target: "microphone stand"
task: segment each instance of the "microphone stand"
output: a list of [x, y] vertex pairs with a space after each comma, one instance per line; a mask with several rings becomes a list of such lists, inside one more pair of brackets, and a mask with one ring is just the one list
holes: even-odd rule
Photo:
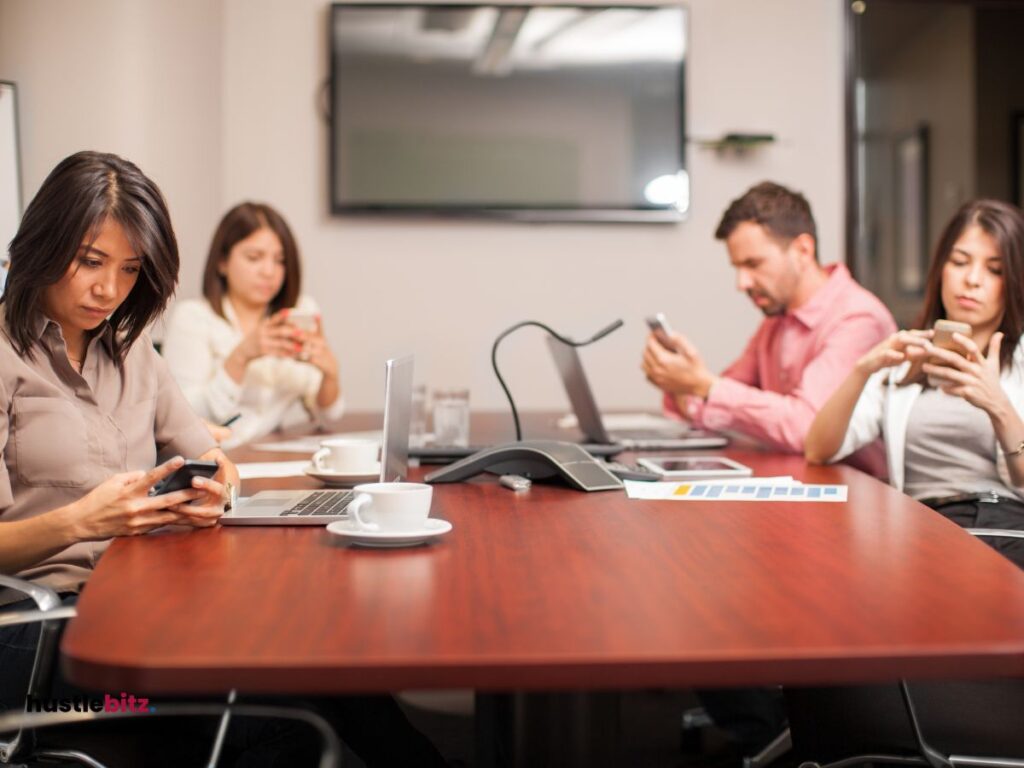
[[517, 410], [511, 393], [498, 368], [496, 355], [499, 344], [506, 337], [518, 329], [529, 326], [535, 326], [543, 329], [559, 341], [569, 346], [578, 348], [586, 346], [595, 342], [606, 336], [623, 325], [623, 319], [618, 319], [608, 326], [597, 332], [590, 338], [584, 341], [576, 341], [561, 335], [545, 324], [538, 321], [529, 320], [517, 323], [503, 331], [496, 339], [492, 347], [491, 357], [492, 367], [499, 382], [509, 401], [514, 422], [516, 442], [520, 442], [522, 438], [521, 426]]

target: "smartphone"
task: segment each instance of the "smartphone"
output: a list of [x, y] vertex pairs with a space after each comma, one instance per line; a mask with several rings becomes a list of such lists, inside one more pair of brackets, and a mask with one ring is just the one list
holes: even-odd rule
[[972, 334], [972, 329], [969, 324], [961, 322], [940, 319], [935, 321], [934, 328], [934, 335], [932, 340], [932, 344], [937, 347], [959, 353], [964, 354], [963, 348], [953, 340], [953, 333], [959, 333], [970, 338]]
[[220, 468], [216, 461], [192, 460], [186, 460], [185, 464], [156, 484], [149, 492], [150, 497], [192, 488], [192, 478], [197, 477], [212, 478]]
[[660, 344], [666, 349], [670, 351], [677, 351], [671, 337], [673, 332], [664, 314], [660, 312], [646, 318], [646, 322]]
[[[960, 345], [953, 340], [953, 333], [959, 333], [970, 338], [972, 334], [972, 328], [968, 323], [940, 319], [935, 321], [932, 342], [934, 346], [964, 355], [965, 351]], [[935, 376], [928, 376], [928, 382], [931, 387], [939, 388], [948, 382]], [[932, 357], [929, 362], [941, 364]]]
[[317, 330], [317, 316], [312, 313], [307, 313], [290, 311], [285, 320], [294, 327], [307, 332], [312, 333]]

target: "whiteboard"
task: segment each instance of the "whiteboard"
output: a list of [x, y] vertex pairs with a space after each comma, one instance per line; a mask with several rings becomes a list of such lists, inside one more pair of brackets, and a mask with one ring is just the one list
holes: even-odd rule
[[14, 83], [0, 81], [0, 267], [7, 262], [8, 247], [16, 232], [22, 214], [20, 179], [19, 148], [17, 122], [16, 89]]

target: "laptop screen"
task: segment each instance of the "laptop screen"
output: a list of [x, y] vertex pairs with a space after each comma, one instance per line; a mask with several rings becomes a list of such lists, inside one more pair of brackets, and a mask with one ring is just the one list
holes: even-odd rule
[[384, 426], [381, 459], [381, 482], [394, 482], [406, 479], [408, 467], [408, 454], [412, 390], [413, 384], [413, 356], [389, 359], [386, 364]]
[[579, 429], [587, 439], [597, 443], [608, 443], [613, 442], [604, 427], [598, 408], [577, 351], [574, 347], [566, 344], [549, 335], [546, 340], [578, 422]]

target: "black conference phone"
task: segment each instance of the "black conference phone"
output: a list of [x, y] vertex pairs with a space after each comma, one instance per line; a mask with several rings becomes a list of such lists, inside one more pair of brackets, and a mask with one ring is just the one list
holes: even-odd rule
[[623, 488], [623, 483], [577, 444], [550, 440], [529, 440], [490, 447], [427, 475], [424, 480], [429, 483], [459, 482], [482, 472], [488, 472], [499, 475], [518, 475], [534, 480], [559, 478], [578, 490], [586, 491], [619, 490]]

